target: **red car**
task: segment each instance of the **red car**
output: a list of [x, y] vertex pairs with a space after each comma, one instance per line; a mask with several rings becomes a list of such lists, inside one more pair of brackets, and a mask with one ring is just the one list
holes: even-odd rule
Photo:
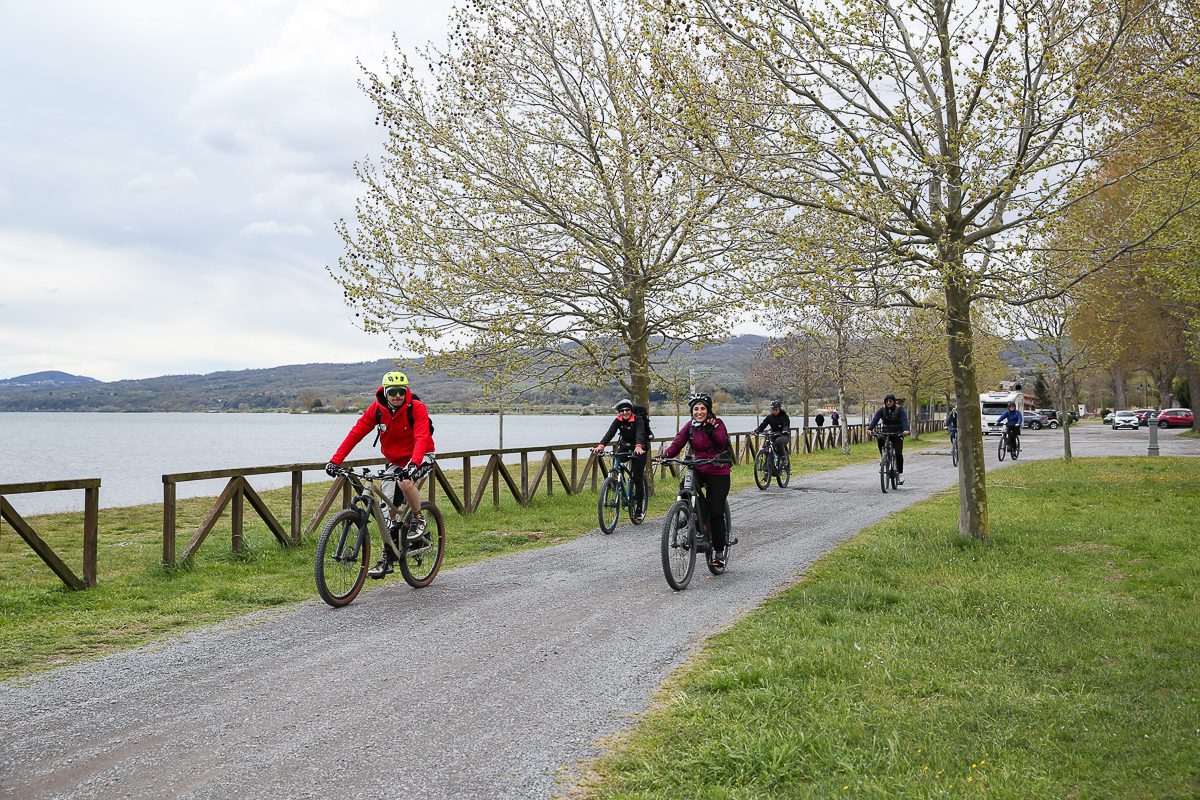
[[1193, 412], [1185, 408], [1174, 408], [1161, 410], [1157, 416], [1157, 423], [1160, 428], [1179, 427], [1192, 427], [1194, 418]]

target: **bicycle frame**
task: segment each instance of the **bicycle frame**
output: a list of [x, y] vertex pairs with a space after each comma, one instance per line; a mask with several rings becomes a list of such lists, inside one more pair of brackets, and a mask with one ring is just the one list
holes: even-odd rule
[[634, 509], [634, 491], [632, 471], [626, 463], [628, 459], [637, 455], [632, 451], [622, 451], [618, 452], [614, 450], [612, 454], [612, 463], [608, 475], [617, 479], [621, 501], [632, 515]]
[[[349, 508], [366, 511], [367, 519], [374, 519], [381, 534], [388, 531], [389, 535], [382, 535], [383, 546], [390, 550], [396, 560], [400, 560], [402, 556], [399, 547], [390, 534], [390, 527], [383, 513], [383, 508], [387, 508], [393, 520], [402, 521], [407, 502], [402, 500], [398, 505], [388, 499], [378, 484], [393, 478], [382, 473], [374, 474], [356, 474], [351, 471], [346, 474], [347, 480], [357, 493], [351, 500]], [[336, 549], [339, 558], [352, 560], [357, 559], [359, 550], [365, 537], [370, 535], [366, 523], [359, 525], [359, 534], [350, 553], [345, 552], [345, 532]], [[408, 551], [410, 555], [420, 553], [422, 549]]]

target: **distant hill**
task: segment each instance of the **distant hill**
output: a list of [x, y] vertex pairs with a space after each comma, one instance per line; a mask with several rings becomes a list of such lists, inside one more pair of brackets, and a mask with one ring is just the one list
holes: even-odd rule
[[[105, 382], [61, 372], [41, 372], [0, 381], [0, 411], [118, 411], [122, 412], [256, 410], [282, 411], [292, 409], [327, 411], [363, 408], [370, 400], [382, 374], [395, 367], [389, 359], [345, 364], [307, 364], [193, 375], [174, 375], [136, 380]], [[756, 350], [766, 337], [745, 334], [695, 354], [693, 359], [702, 370], [704, 386], [724, 389], [737, 397], [743, 396], [745, 377]], [[482, 409], [481, 393], [476, 383], [438, 373], [424, 373], [419, 367], [406, 369], [418, 395], [437, 409]], [[609, 404], [622, 391], [615, 385], [605, 387], [568, 386], [555, 393], [526, 398], [531, 405], [575, 407]]]
[[7, 379], [0, 380], [0, 389], [11, 389], [15, 390], [28, 389], [49, 389], [68, 386], [75, 387], [102, 383], [96, 379], [57, 371], [44, 371]]

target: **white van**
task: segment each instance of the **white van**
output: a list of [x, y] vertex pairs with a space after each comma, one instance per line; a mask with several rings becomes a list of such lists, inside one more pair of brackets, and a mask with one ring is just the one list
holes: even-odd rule
[[1003, 433], [1004, 425], [997, 422], [998, 418], [1007, 411], [1009, 402], [1015, 403], [1018, 410], [1025, 411], [1025, 395], [1019, 391], [1010, 392], [1002, 391], [993, 391], [979, 394], [983, 434], [996, 433]]

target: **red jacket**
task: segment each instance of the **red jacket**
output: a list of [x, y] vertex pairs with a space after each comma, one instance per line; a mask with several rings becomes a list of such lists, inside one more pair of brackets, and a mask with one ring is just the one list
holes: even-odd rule
[[[376, 427], [377, 421], [387, 426], [380, 436], [380, 444], [383, 456], [391, 463], [402, 466], [410, 462], [419, 464], [427, 453], [435, 452], [426, 405], [413, 397], [411, 390], [406, 394], [405, 401], [393, 414], [385, 399], [384, 390], [381, 386], [376, 393], [376, 401], [369, 406], [353, 427], [330, 461], [340, 465], [355, 446]], [[408, 405], [412, 404], [413, 424], [409, 424]]]

